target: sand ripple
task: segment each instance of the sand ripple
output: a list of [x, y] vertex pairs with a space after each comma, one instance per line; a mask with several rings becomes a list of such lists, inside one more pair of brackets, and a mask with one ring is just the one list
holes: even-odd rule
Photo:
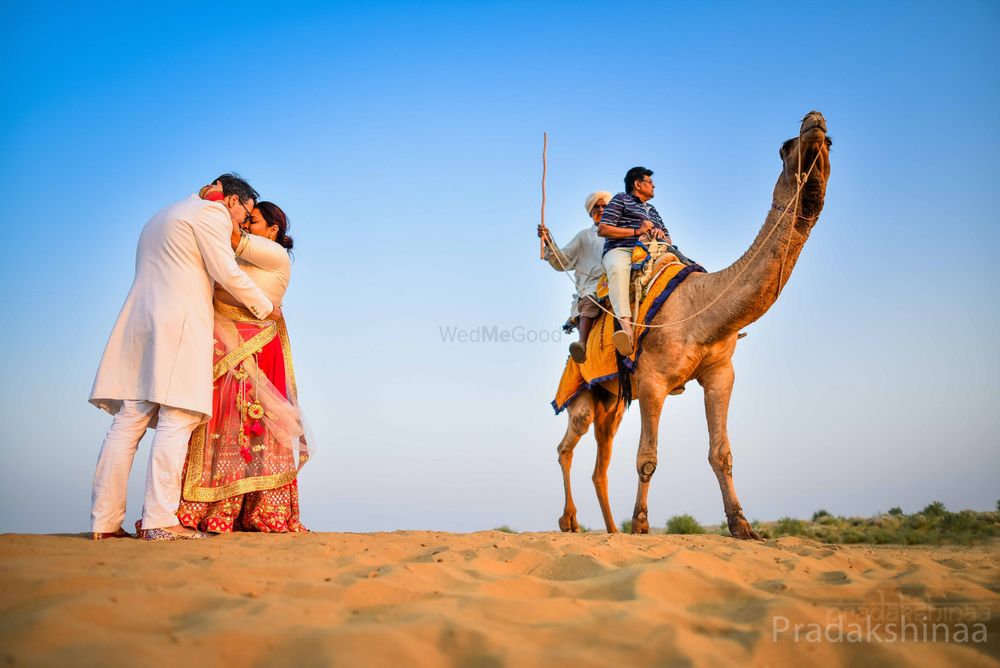
[[[829, 546], [795, 538], [748, 544], [717, 536], [653, 536], [405, 532], [373, 534], [234, 535], [187, 543], [152, 544], [123, 540], [93, 543], [78, 536], [0, 535], [0, 658], [6, 665], [147, 665], [170, 662], [204, 665], [491, 666], [800, 665], [1000, 665], [1000, 543], [968, 548]], [[943, 620], [953, 635], [960, 623], [985, 625], [988, 642], [865, 642], [795, 639], [784, 623], [827, 629], [839, 619], [841, 626], [894, 612], [913, 622]]]

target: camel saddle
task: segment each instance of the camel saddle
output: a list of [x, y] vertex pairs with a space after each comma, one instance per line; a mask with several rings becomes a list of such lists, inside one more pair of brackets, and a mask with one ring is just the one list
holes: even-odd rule
[[[620, 371], [612, 336], [614, 329], [614, 319], [606, 313], [602, 313], [595, 321], [588, 337], [586, 361], [580, 364], [568, 357], [555, 397], [551, 404], [558, 414], [583, 390], [616, 378]], [[635, 308], [635, 322], [636, 346], [632, 355], [621, 360], [622, 365], [630, 372], [635, 368], [642, 350], [643, 340], [649, 325], [677, 286], [691, 273], [705, 271], [699, 264], [683, 264], [674, 254], [663, 253], [656, 259], [650, 259], [639, 275], [648, 275], [645, 283], [640, 289], [633, 280], [633, 289], [640, 290], [643, 296]]]

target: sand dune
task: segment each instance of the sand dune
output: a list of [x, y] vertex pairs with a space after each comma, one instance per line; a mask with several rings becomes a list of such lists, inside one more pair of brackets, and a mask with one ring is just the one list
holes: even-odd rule
[[[1000, 542], [974, 548], [830, 546], [794, 538], [747, 544], [716, 536], [633, 536], [629, 535], [483, 532], [464, 534], [407, 531], [375, 534], [233, 535], [193, 542], [148, 544], [127, 539], [94, 543], [79, 536], [0, 535], [0, 659], [7, 665], [153, 665], [168, 661], [177, 665], [515, 666], [812, 665], [1000, 665]], [[906, 642], [890, 639], [891, 624], [908, 635]]]

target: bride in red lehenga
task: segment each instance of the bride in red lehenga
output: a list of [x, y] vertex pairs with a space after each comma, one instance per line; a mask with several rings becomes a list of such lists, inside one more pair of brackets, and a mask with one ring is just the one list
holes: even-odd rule
[[[307, 531], [300, 520], [297, 474], [311, 454], [298, 402], [289, 341], [284, 319], [258, 321], [229, 295], [217, 288], [215, 299], [215, 329], [213, 414], [209, 422], [198, 427], [191, 436], [184, 474], [182, 498], [177, 514], [182, 525], [214, 533], [237, 531], [284, 532]], [[261, 201], [250, 214], [249, 234], [242, 237], [236, 249], [239, 265], [276, 305], [280, 305], [290, 277], [291, 238], [287, 234], [287, 217], [276, 204]], [[212, 197], [212, 189], [203, 190], [203, 196]]]

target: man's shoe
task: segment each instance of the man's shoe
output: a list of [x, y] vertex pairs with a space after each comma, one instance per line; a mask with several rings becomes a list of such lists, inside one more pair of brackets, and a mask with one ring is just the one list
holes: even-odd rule
[[571, 357], [576, 363], [581, 364], [586, 361], [586, 348], [581, 342], [577, 341], [570, 344], [569, 347], [569, 352]]
[[628, 333], [623, 330], [618, 330], [613, 333], [612, 338], [613, 342], [618, 353], [626, 358], [631, 355], [633, 351], [632, 337]]
[[123, 529], [120, 526], [115, 532], [92, 532], [92, 540], [96, 541], [117, 538], [136, 538], [134, 536]]

